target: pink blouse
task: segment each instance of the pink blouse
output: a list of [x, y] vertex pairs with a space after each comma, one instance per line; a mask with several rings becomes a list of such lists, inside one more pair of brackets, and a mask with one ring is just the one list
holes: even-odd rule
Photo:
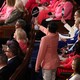
[[12, 7], [5, 5], [3, 9], [0, 13], [0, 20], [4, 20], [8, 18], [11, 13], [14, 9], [14, 7]]
[[28, 45], [27, 47], [27, 43], [22, 40], [19, 40], [18, 42], [20, 47], [24, 54], [25, 53], [26, 53]]

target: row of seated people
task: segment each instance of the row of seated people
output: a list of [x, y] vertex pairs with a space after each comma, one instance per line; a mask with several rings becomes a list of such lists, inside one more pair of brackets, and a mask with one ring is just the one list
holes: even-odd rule
[[[15, 25], [15, 31], [13, 35], [12, 34], [13, 39], [8, 40], [5, 45], [2, 45], [2, 50], [5, 52], [3, 53], [7, 55], [6, 56], [8, 56], [8, 62], [6, 57], [5, 62], [6, 60], [5, 64], [2, 64], [4, 65], [0, 64], [0, 65], [3, 65], [0, 67], [2, 67], [0, 73], [0, 79], [3, 80], [9, 80], [9, 79], [13, 73], [14, 73], [16, 69], [22, 62], [24, 58], [24, 57], [26, 54], [28, 48], [28, 44], [26, 43], [28, 43], [28, 39], [25, 31], [23, 31], [25, 30], [21, 28], [23, 28], [25, 24], [24, 25], [25, 21], [23, 20], [18, 20]], [[5, 56], [5, 55], [1, 54], [4, 55], [1, 57]]]
[[[16, 2], [14, 1], [14, 3], [8, 0], [6, 3], [6, 5], [3, 7], [2, 11], [0, 13], [1, 13], [1, 18], [5, 18], [5, 19], [1, 19], [0, 23], [1, 25], [6, 24], [7, 25], [9, 24], [10, 25], [10, 24], [13, 25], [14, 27], [15, 23], [17, 20], [20, 19], [20, 18], [23, 19], [23, 16], [22, 15], [24, 14], [24, 5], [20, 3], [22, 3], [22, 1], [18, 1], [16, 0]], [[43, 2], [47, 2], [45, 0], [42, 0]], [[24, 29], [27, 30], [26, 32], [28, 31], [27, 29]], [[28, 5], [28, 2], [30, 2], [30, 1], [27, 2]], [[52, 2], [53, 3], [53, 2]], [[31, 5], [31, 4], [30, 4]], [[49, 5], [50, 6], [50, 5]], [[9, 8], [8, 8], [9, 7]], [[62, 12], [61, 12], [62, 13]], [[7, 16], [6, 16], [7, 15]], [[10, 16], [9, 15], [10, 15]], [[9, 17], [8, 17], [9, 16]], [[39, 16], [38, 16], [39, 17]], [[26, 18], [27, 18], [27, 17]], [[4, 22], [4, 23], [3, 22]], [[30, 22], [29, 22], [30, 23]], [[29, 26], [28, 26], [29, 27]]]
[[[28, 7], [30, 9], [30, 7], [34, 5], [34, 8], [36, 4], [38, 5], [38, 2], [36, 2], [35, 0], [33, 0], [33, 3], [32, 0], [31, 1], [30, 0], [28, 1], [26, 0], [27, 2], [26, 2], [26, 6], [23, 5], [23, 1], [20, 0], [19, 1], [17, 0], [16, 1], [14, 0], [14, 1], [6, 0], [6, 1], [4, 1], [4, 3], [3, 3], [2, 8], [0, 9], [0, 24], [2, 24], [2, 22], [6, 24], [8, 24], [16, 21], [17, 19], [19, 19], [19, 18], [23, 18], [23, 15], [24, 15], [25, 9], [27, 5], [27, 10], [28, 10]], [[44, 0], [41, 0], [41, 3], [44, 2]], [[45, 1], [46, 2], [46, 0]], [[38, 1], [38, 0], [37, 0]], [[33, 7], [32, 7], [33, 8]], [[31, 9], [32, 10], [32, 9]]]
[[[25, 7], [22, 3], [24, 2], [20, 0], [19, 1], [17, 0], [16, 1], [14, 0], [13, 2], [8, 0], [4, 1], [6, 2], [5, 6], [3, 3], [4, 6], [0, 12], [0, 17], [1, 15], [0, 19], [0, 23], [3, 22], [6, 24], [9, 24], [16, 21], [17, 19], [22, 18], [24, 17], [22, 16], [25, 11], [26, 8], [30, 14], [31, 10], [32, 12], [32, 10], [36, 5], [37, 3], [37, 7], [39, 3], [40, 5], [42, 2], [42, 4], [47, 2], [50, 3], [50, 1], [48, 0], [40, 0], [42, 1], [39, 0], [35, 1], [37, 0], [33, 0], [33, 2], [30, 0], [27, 1]], [[40, 24], [41, 23], [43, 19], [48, 18], [49, 17], [48, 13], [51, 12], [51, 14], [55, 13], [55, 15], [52, 15], [50, 16], [57, 17], [55, 18], [56, 20], [60, 20], [62, 16], [62, 8], [64, 8], [64, 12], [63, 15], [64, 13], [64, 18], [68, 20], [70, 20], [72, 16], [70, 15], [72, 15], [73, 7], [73, 3], [69, 2], [71, 1], [66, 1], [64, 0], [60, 1], [54, 0], [56, 1], [53, 0], [51, 4], [48, 6], [49, 7], [40, 6], [44, 9], [42, 10], [41, 10], [38, 16], [38, 20]], [[53, 9], [54, 8], [50, 8], [50, 5], [53, 4], [55, 6], [56, 5], [55, 9], [54, 10], [56, 11], [52, 11]], [[58, 6], [58, 2], [59, 4], [61, 6]], [[54, 3], [55, 1], [56, 3], [57, 4]], [[66, 7], [67, 6], [69, 7]], [[56, 18], [57, 18], [59, 18], [57, 19]]]
[[[67, 44], [72, 44], [72, 43], [75, 43], [77, 39], [78, 36], [78, 33], [79, 33], [79, 23], [80, 23], [80, 10], [78, 10], [74, 13], [74, 20], [75, 20], [74, 25], [72, 27], [66, 22], [65, 19], [62, 17], [61, 21], [64, 24], [64, 28], [66, 28], [68, 30], [68, 34], [66, 35], [65, 34], [62, 35], [60, 32], [59, 35], [61, 37], [59, 38], [59, 46], [57, 47], [61, 48], [68, 45]], [[44, 25], [46, 27], [46, 23], [48, 25], [49, 22], [44, 22], [42, 25]], [[37, 37], [41, 35], [38, 35], [38, 34], [36, 35]], [[52, 20], [51, 22], [56, 22]], [[62, 27], [62, 26], [58, 25], [59, 27]], [[58, 24], [58, 23], [57, 23]], [[38, 35], [38, 36], [37, 35]]]

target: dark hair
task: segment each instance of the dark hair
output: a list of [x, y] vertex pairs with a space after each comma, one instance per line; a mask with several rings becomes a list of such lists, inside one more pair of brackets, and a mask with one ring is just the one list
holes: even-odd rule
[[22, 51], [20, 47], [18, 42], [14, 39], [10, 40], [8, 40], [7, 43], [6, 43], [13, 55], [17, 55], [19, 58], [23, 59], [24, 56]]
[[80, 41], [78, 41], [75, 46], [74, 51], [75, 49], [75, 54], [79, 54], [80, 56]]
[[6, 55], [7, 54], [2, 54], [4, 53], [0, 54], [0, 63], [7, 64], [8, 58]]
[[49, 32], [53, 33], [57, 33], [56, 32], [58, 28], [57, 24], [53, 22], [51, 22], [48, 24]]
[[78, 10], [76, 11], [79, 17], [80, 17], [80, 10]]
[[17, 21], [22, 28], [24, 28], [26, 25], [26, 21], [25, 21], [22, 19], [18, 19]]
[[75, 65], [74, 63], [75, 69], [75, 73], [76, 73], [80, 74], [80, 56], [76, 56], [74, 59]]
[[78, 0], [73, 0], [79, 5], [80, 5], [80, 1]]

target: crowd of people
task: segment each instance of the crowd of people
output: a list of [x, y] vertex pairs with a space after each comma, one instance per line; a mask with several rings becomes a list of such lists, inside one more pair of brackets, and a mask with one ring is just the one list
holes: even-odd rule
[[[6, 25], [11, 26], [15, 26], [15, 30], [13, 34], [11, 36], [9, 40], [7, 40], [5, 45], [2, 45], [2, 47], [0, 53], [0, 80], [9, 80], [9, 79], [16, 69], [22, 62], [26, 54], [29, 49], [29, 45], [30, 35], [31, 28], [34, 28], [37, 35], [37, 31], [35, 30], [39, 30], [45, 34], [45, 36], [41, 37], [39, 48], [37, 55], [37, 56], [35, 59], [34, 69], [35, 73], [39, 73], [40, 69], [42, 70], [41, 75], [43, 78], [43, 80], [66, 80], [64, 79], [71, 80], [80, 80], [80, 11], [79, 9], [75, 11], [75, 13], [73, 13], [74, 11], [74, 4], [78, 4], [73, 0], [4, 0], [4, 2], [0, 9], [0, 26], [3, 27]], [[34, 17], [34, 18], [33, 23], [31, 21], [28, 23], [27, 22], [24, 18], [25, 15], [31, 15], [34, 7], [38, 7], [39, 9], [39, 13], [37, 17]], [[61, 20], [61, 23], [63, 23], [65, 28], [69, 31], [68, 36], [63, 35], [58, 32], [58, 24], [54, 23], [58, 20]], [[65, 48], [66, 47], [64, 46], [69, 47], [68, 44], [73, 44], [70, 51], [68, 47], [67, 54], [63, 51], [62, 54], [59, 54], [58, 50], [61, 50]], [[74, 17], [74, 24], [72, 27], [65, 21], [68, 20], [72, 20], [73, 18]], [[60, 74], [68, 72], [73, 73], [70, 77], [66, 77]], [[47, 21], [45, 22], [50, 21], [45, 29], [45, 26], [41, 25], [43, 20]], [[34, 22], [35, 27], [31, 27], [32, 25]], [[59, 56], [63, 57], [64, 59], [63, 61]], [[31, 20], [34, 16], [30, 16]], [[32, 78], [34, 75], [33, 76], [30, 74]], [[27, 14], [24, 13], [27, 12]], [[64, 53], [65, 57], [63, 55]], [[36, 40], [35, 41], [36, 43]], [[30, 67], [30, 64], [29, 65]], [[73, 15], [74, 14], [74, 16]]]

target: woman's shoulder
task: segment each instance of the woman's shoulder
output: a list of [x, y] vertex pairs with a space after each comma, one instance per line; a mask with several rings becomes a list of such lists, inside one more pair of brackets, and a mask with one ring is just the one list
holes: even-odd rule
[[72, 78], [68, 79], [71, 80], [80, 80], [80, 74], [75, 74]]

